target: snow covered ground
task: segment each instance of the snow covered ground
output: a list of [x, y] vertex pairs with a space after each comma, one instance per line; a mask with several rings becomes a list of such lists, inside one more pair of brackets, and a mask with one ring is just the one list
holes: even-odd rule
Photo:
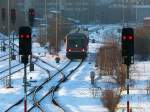
[[65, 109], [66, 110], [70, 112], [100, 112], [100, 110], [106, 111], [107, 110], [103, 108], [103, 109], [101, 108], [102, 106], [99, 98], [93, 98], [92, 91], [92, 87], [90, 81], [90, 72], [95, 70], [94, 69], [93, 66], [89, 65], [89, 63], [88, 62], [84, 62], [84, 65], [77, 71], [74, 74], [67, 83], [61, 85], [62, 88], [58, 91], [57, 96], [57, 100]]

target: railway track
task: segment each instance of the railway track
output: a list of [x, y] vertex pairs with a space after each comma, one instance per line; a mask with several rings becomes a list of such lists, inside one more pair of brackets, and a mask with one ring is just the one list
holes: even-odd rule
[[[12, 65], [11, 69], [17, 68], [18, 67], [22, 65], [23, 64], [17, 64], [13, 66]], [[8, 67], [7, 69], [6, 69], [2, 71], [0, 71], [0, 74], [2, 74], [10, 70], [9, 69]], [[24, 69], [23, 68], [22, 66], [21, 68], [16, 70], [13, 72], [11, 73], [13, 74], [20, 70], [20, 69]], [[6, 76], [1, 76], [0, 79], [1, 80], [10, 75], [4, 75]]]
[[63, 110], [63, 112], [65, 112], [65, 111], [61, 105], [55, 100], [55, 93], [59, 88], [62, 83], [66, 82], [69, 77], [82, 65], [83, 61], [84, 60], [82, 60], [77, 67], [70, 71], [70, 73], [64, 78], [66, 79], [60, 80], [60, 81], [57, 86], [55, 86], [54, 90], [53, 88], [52, 100], [53, 104], [54, 104]]
[[[65, 74], [63, 73], [65, 77], [63, 77], [59, 79], [57, 79], [56, 83], [53, 84], [48, 90], [45, 95], [38, 99], [37, 97], [36, 99], [36, 96], [40, 96], [38, 92], [39, 91], [41, 90], [37, 89], [38, 91], [35, 90], [33, 99], [34, 103], [34, 105], [27, 111], [30, 112], [35, 109], [37, 108], [42, 112], [48, 112], [46, 111], [45, 111], [41, 104], [44, 99], [48, 96], [51, 95], [51, 101], [53, 104], [54, 105], [60, 110], [64, 112], [65, 111], [61, 105], [56, 101], [54, 95], [55, 91], [56, 91], [58, 90], [60, 85], [66, 81], [67, 81], [68, 77], [72, 75], [81, 65], [83, 61], [82, 61], [76, 65], [75, 68], [71, 69], [73, 68], [70, 67], [71, 63], [68, 64], [70, 65], [65, 66], [62, 70], [61, 68], [62, 73], [65, 69], [71, 68], [68, 72], [68, 73]], [[43, 89], [44, 88], [43, 86], [45, 85], [42, 85], [42, 86], [43, 88], [42, 88], [40, 88], [44, 90], [43, 91], [46, 91], [47, 86], [46, 88], [45, 86], [45, 89]], [[49, 85], [51, 84], [46, 84]]]
[[[58, 74], [58, 72], [61, 72], [60, 70], [58, 71], [58, 68], [56, 68], [58, 72], [57, 72], [55, 74], [51, 76], [50, 71], [47, 68], [44, 68], [45, 67], [40, 65], [40, 64], [37, 63], [37, 62], [35, 64], [43, 69], [49, 74], [49, 76], [51, 76], [52, 76], [47, 78], [42, 84], [39, 85], [38, 87], [32, 89], [30, 92], [28, 91], [29, 92], [27, 95], [29, 97], [31, 96], [32, 97], [32, 95], [36, 89], [36, 91], [39, 91], [42, 88], [42, 84], [46, 83], [47, 81], [50, 81], [54, 77], [54, 75]], [[11, 106], [5, 112], [8, 112], [17, 106], [18, 106], [23, 103], [23, 98], [16, 102], [16, 103]], [[49, 65], [49, 67], [55, 67], [50, 64], [44, 61], [42, 59], [39, 58], [34, 56], [34, 57], [37, 61], [40, 61], [43, 62], [45, 64]], [[39, 88], [37, 89], [37, 88]], [[38, 89], [40, 89], [38, 90]]]
[[[12, 69], [18, 67], [18, 68], [18, 69], [12, 72], [11, 73], [11, 74], [3, 76], [0, 77], [0, 80], [2, 80], [9, 76], [11, 76], [18, 72], [19, 71], [25, 68], [24, 67], [24, 66], [21, 64], [18, 64], [12, 67], [11, 68]], [[0, 74], [8, 71], [9, 69], [10, 68], [7, 69], [6, 69], [0, 72]], [[35, 64], [36, 62], [36, 60], [32, 62]], [[27, 65], [27, 66], [28, 67], [30, 64]], [[19, 66], [21, 67], [19, 68]], [[21, 66], [20, 65], [21, 65], [23, 66]]]
[[6, 54], [0, 57], [0, 62], [4, 61], [8, 59], [9, 59], [9, 54]]
[[[40, 111], [44, 112], [44, 111], [40, 105], [40, 103], [43, 99], [44, 100], [45, 97], [49, 95], [49, 94], [53, 92], [54, 86], [51, 87], [47, 93], [38, 100], [37, 99], [36, 97], [38, 92], [43, 89], [43, 88], [46, 84], [50, 82], [50, 80], [54, 79], [57, 75], [59, 75], [60, 72], [63, 76], [64, 75], [62, 71], [68, 66], [70, 65], [71, 61], [69, 61], [63, 68], [59, 70], [60, 69], [56, 68], [57, 70], [57, 71], [53, 76], [49, 78], [39, 86], [38, 86], [34, 92], [33, 97], [34, 105], [27, 111], [29, 112], [35, 108], [36, 106]], [[57, 78], [56, 79], [57, 81]]]
[[[9, 54], [10, 53], [6, 54], [0, 57], [0, 62], [3, 61], [7, 60], [8, 58], [9, 60]], [[16, 44], [10, 43], [13, 44], [18, 50], [18, 46]], [[19, 53], [18, 52], [15, 48], [14, 51], [13, 52]], [[6, 43], [5, 46], [6, 44], [9, 48], [9, 44]]]

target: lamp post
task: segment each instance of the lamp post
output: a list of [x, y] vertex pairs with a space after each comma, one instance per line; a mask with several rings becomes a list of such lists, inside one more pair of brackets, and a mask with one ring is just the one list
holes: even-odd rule
[[47, 34], [48, 30], [48, 26], [47, 23], [48, 25], [47, 18], [47, 0], [45, 0], [45, 6], [44, 4], [45, 8], [45, 17], [46, 27], [45, 25], [46, 29], [46, 33], [45, 31], [46, 35], [46, 44], [48, 41], [48, 32]]
[[136, 10], [135, 8], [136, 14], [136, 19], [135, 17], [136, 21], [136, 27], [137, 25], [137, 5], [138, 5], [136, 0]]
[[9, 11], [10, 7], [10, 1], [8, 0], [7, 2], [9, 3], [7, 5], [8, 11], [7, 15], [8, 13], [8, 19], [7, 23], [8, 21], [7, 27], [8, 31], [7, 34], [8, 32], [9, 44], [9, 74], [8, 79], [9, 77], [8, 82], [8, 88], [9, 88], [13, 87], [11, 85], [11, 45], [10, 41], [11, 43], [10, 36], [10, 9]]
[[125, 22], [124, 17], [125, 8], [124, 10], [125, 7], [125, 3], [124, 0], [123, 0], [122, 9], [122, 20], [123, 24], [122, 22], [124, 28], [124, 20]]
[[58, 39], [58, 16], [57, 12], [58, 14], [57, 10], [58, 12], [58, 7], [57, 2], [59, 1], [56, 0], [56, 25], [55, 23], [56, 29], [56, 33], [55, 31], [56, 35], [56, 55], [58, 52], [58, 41], [57, 43]]

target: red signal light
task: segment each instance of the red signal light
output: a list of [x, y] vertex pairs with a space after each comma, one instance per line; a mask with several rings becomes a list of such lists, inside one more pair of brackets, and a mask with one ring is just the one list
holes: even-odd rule
[[130, 39], [128, 40], [133, 40], [133, 37], [131, 36], [127, 37]]
[[12, 9], [11, 12], [12, 15], [15, 15], [16, 14], [15, 9]]
[[30, 14], [34, 16], [36, 14], [33, 12]]
[[29, 38], [32, 37], [28, 34], [24, 35], [26, 34], [22, 34], [21, 33], [20, 38]]
[[122, 39], [125, 40], [128, 38], [125, 36], [123, 36]]
[[67, 50], [70, 52], [71, 52], [71, 49]]
[[26, 38], [30, 38], [30, 35], [26, 35]]
[[11, 13], [13, 16], [17, 14], [14, 12]]
[[85, 52], [84, 48], [83, 47], [82, 52]]
[[29, 15], [34, 16], [36, 14], [33, 12], [29, 12]]
[[24, 38], [24, 35], [20, 35], [20, 38]]

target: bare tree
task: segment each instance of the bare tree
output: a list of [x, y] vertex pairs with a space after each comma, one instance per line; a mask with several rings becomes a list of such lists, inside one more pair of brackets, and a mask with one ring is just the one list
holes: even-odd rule
[[121, 97], [119, 93], [118, 95], [116, 91], [115, 93], [113, 90], [106, 90], [102, 92], [102, 96], [101, 97], [103, 105], [107, 108], [108, 108], [109, 112], [115, 112], [117, 105], [119, 102]]
[[119, 45], [115, 42], [113, 41], [109, 41], [105, 42], [109, 44], [106, 44], [100, 48], [98, 53], [97, 56], [97, 62], [96, 62], [99, 67], [102, 72], [103, 70], [103, 73], [108, 75], [112, 75], [117, 72], [118, 68], [119, 65], [120, 67], [121, 61], [121, 57]]
[[[72, 24], [73, 23], [69, 23], [71, 22], [67, 21], [65, 17], [64, 17], [60, 14], [56, 15], [58, 16], [57, 29], [56, 28], [56, 16], [55, 14], [51, 20], [50, 22], [49, 20], [48, 35], [49, 47], [50, 51], [49, 49], [50, 52], [53, 48], [54, 51], [59, 51], [61, 46], [59, 45], [61, 45], [61, 41], [63, 41], [66, 34], [71, 30]], [[57, 34], [57, 42], [56, 39], [56, 32]], [[57, 43], [57, 47], [56, 45]]]

